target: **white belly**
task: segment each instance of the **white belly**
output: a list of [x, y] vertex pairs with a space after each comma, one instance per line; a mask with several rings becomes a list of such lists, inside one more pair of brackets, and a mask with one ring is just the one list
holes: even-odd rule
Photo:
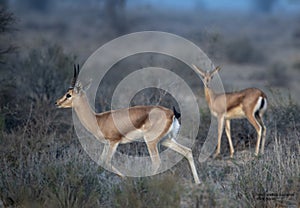
[[135, 130], [130, 132], [129, 132], [125, 135], [124, 136], [121, 141], [122, 144], [127, 143], [129, 143], [135, 141], [141, 141], [143, 139], [144, 133], [142, 130], [138, 129]]

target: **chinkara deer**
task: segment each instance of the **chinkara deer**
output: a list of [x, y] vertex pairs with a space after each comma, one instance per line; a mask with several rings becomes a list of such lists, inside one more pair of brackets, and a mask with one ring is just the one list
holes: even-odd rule
[[79, 72], [79, 66], [74, 66], [74, 76], [70, 86], [65, 95], [56, 101], [56, 106], [60, 108], [73, 108], [79, 120], [88, 132], [92, 134], [101, 142], [105, 144], [101, 157], [104, 166], [110, 170], [123, 177], [124, 175], [116, 168], [111, 163], [112, 158], [117, 149], [118, 145], [137, 141], [141, 138], [143, 138], [148, 150], [152, 163], [152, 170], [155, 174], [160, 166], [161, 162], [158, 149], [158, 145], [159, 143], [166, 147], [167, 147], [184, 156], [188, 160], [194, 179], [195, 183], [200, 183], [196, 169], [191, 149], [176, 142], [175, 139], [178, 133], [180, 126], [178, 119], [180, 115], [173, 107], [173, 111], [167, 108], [160, 106], [137, 106], [98, 113], [94, 112], [90, 106], [86, 94], [86, 88], [82, 86], [81, 82], [77, 80]]
[[192, 66], [201, 77], [204, 85], [205, 98], [212, 115], [216, 116], [218, 123], [218, 142], [216, 152], [213, 157], [217, 157], [220, 153], [221, 143], [221, 139], [225, 121], [225, 130], [229, 144], [230, 150], [230, 156], [232, 159], [234, 152], [234, 147], [233, 147], [230, 129], [230, 120], [232, 119], [247, 118], [252, 125], [255, 129], [257, 133], [257, 139], [255, 151], [255, 155], [258, 156], [259, 152], [260, 144], [261, 142], [261, 155], [264, 151], [266, 132], [266, 128], [263, 121], [263, 115], [267, 108], [267, 98], [264, 92], [259, 89], [255, 88], [248, 88], [237, 92], [223, 93], [216, 93], [212, 90], [211, 81], [216, 73], [222, 68], [218, 66], [213, 71], [205, 71], [198, 67], [194, 65]]

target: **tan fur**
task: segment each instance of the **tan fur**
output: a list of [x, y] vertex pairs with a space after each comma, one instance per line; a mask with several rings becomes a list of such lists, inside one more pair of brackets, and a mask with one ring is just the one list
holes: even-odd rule
[[80, 69], [75, 68], [74, 76], [71, 87], [64, 96], [56, 101], [57, 108], [73, 108], [83, 126], [100, 141], [106, 144], [101, 157], [101, 161], [104, 161], [104, 165], [119, 175], [124, 176], [111, 164], [111, 160], [117, 148], [120, 143], [129, 143], [143, 138], [147, 146], [152, 162], [152, 168], [155, 173], [157, 171], [161, 163], [157, 146], [159, 142], [163, 145], [172, 149], [187, 158], [192, 171], [193, 176], [196, 183], [200, 183], [194, 162], [191, 149], [175, 142], [173, 124], [178, 121], [171, 110], [161, 106], [138, 106], [99, 113], [95, 113], [91, 108], [88, 102], [85, 91], [82, 88], [80, 82], [75, 82], [77, 78], [76, 71]]
[[[261, 137], [262, 137], [262, 145], [261, 152], [263, 155], [265, 141], [266, 129], [263, 123], [262, 118], [263, 114], [266, 109], [267, 102], [267, 98], [264, 92], [259, 89], [255, 88], [249, 88], [236, 92], [227, 93], [223, 94], [216, 94], [209, 86], [214, 74], [220, 70], [220, 67], [216, 67], [213, 71], [209, 72], [205, 72], [197, 66], [193, 65], [193, 68], [200, 74], [203, 79], [205, 93], [205, 97], [211, 112], [218, 120], [218, 144], [216, 152], [214, 158], [220, 154], [221, 138], [225, 121], [225, 129], [229, 144], [230, 148], [230, 156], [233, 158], [234, 150], [231, 137], [230, 128], [230, 120], [232, 119], [247, 118], [249, 122], [253, 125], [257, 132], [257, 141], [256, 146], [255, 155], [258, 155]], [[259, 100], [261, 103], [264, 98], [264, 104], [263, 109], [259, 109], [260, 105]], [[256, 111], [260, 112], [255, 116]]]

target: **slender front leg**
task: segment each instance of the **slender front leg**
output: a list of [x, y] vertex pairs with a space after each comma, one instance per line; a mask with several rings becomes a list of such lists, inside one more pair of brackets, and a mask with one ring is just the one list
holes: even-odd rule
[[106, 144], [104, 148], [103, 152], [101, 156], [101, 163], [103, 163], [107, 169], [114, 172], [121, 177], [125, 177], [124, 176], [118, 169], [114, 167], [111, 163], [112, 158], [119, 144], [119, 142], [111, 142], [110, 140], [109, 144]]
[[105, 166], [105, 163], [107, 156], [109, 148], [109, 143], [105, 143], [100, 157], [100, 164], [103, 166]]
[[147, 142], [146, 140], [146, 145], [147, 145], [150, 156], [152, 163], [152, 172], [155, 174], [158, 170], [160, 166], [161, 162], [157, 146], [157, 142]]
[[224, 123], [224, 116], [219, 116], [218, 119], [218, 141], [216, 153], [215, 152], [214, 158], [216, 158], [220, 153], [221, 143], [221, 139], [223, 131]]
[[234, 148], [232, 142], [231, 134], [230, 121], [231, 120], [227, 119], [225, 121], [225, 130], [229, 144], [230, 148], [230, 157], [233, 158], [234, 150]]

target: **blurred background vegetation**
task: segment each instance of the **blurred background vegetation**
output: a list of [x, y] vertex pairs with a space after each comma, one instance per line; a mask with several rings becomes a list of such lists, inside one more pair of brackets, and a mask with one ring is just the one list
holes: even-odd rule
[[[300, 66], [300, 2], [296, 0], [243, 0], [239, 1], [221, 0], [212, 1], [202, 0], [170, 1], [144, 0], [0, 0], [0, 207], [257, 207], [300, 207], [300, 139], [300, 119], [299, 112], [300, 90], [299, 82]], [[248, 87], [260, 87], [267, 93], [269, 100], [269, 108], [266, 114], [266, 122], [268, 132], [265, 155], [258, 158], [252, 156], [256, 136], [255, 131], [247, 121], [233, 121], [232, 134], [236, 151], [235, 159], [229, 160], [227, 139], [223, 137], [222, 148], [223, 160], [208, 159], [205, 163], [196, 163], [198, 172], [203, 183], [199, 186], [194, 185], [190, 174], [186, 174], [188, 165], [184, 160], [168, 172], [154, 177], [121, 179], [103, 169], [90, 159], [81, 146], [73, 129], [71, 111], [55, 109], [54, 101], [66, 91], [70, 80], [72, 65], [76, 62], [82, 64], [96, 49], [105, 43], [124, 34], [146, 30], [156, 30], [174, 33], [195, 42], [209, 56], [216, 65], [222, 65], [224, 69], [220, 73], [226, 91], [236, 90]], [[133, 103], [159, 104], [167, 106], [173, 100], [165, 92], [149, 90], [142, 93]], [[193, 151], [197, 159], [211, 120], [207, 106], [203, 104], [200, 110], [202, 121]], [[99, 90], [99, 110], [110, 109], [108, 97], [114, 88], [117, 78], [112, 74]], [[201, 81], [190, 71], [185, 78], [199, 94], [198, 99], [203, 101], [203, 90]], [[182, 65], [174, 60], [167, 60], [170, 66], [179, 72]], [[268, 195], [274, 193], [279, 195], [276, 199], [268, 200]], [[125, 68], [132, 65], [126, 61], [118, 67]], [[149, 65], [158, 60], [151, 58]]]

